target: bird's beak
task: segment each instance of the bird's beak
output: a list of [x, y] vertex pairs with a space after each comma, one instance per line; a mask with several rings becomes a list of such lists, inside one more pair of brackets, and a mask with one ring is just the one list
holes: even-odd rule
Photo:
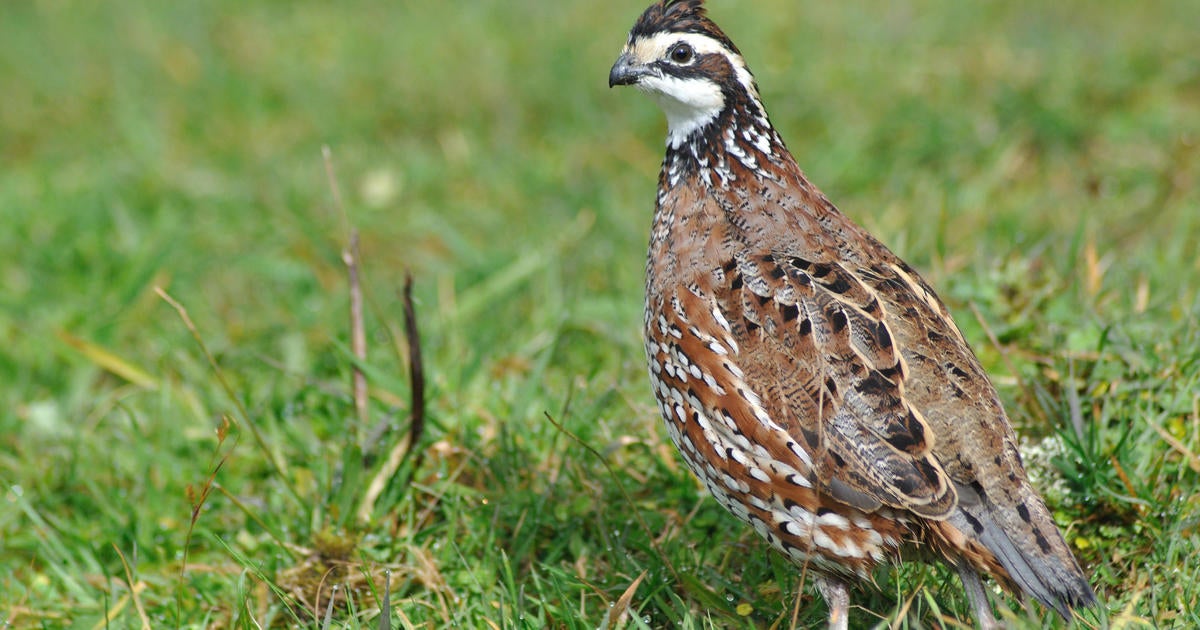
[[636, 83], [644, 76], [648, 75], [649, 71], [647, 67], [636, 62], [629, 52], [623, 52], [611, 68], [609, 78], [609, 84], [610, 88], [619, 85], [631, 85]]

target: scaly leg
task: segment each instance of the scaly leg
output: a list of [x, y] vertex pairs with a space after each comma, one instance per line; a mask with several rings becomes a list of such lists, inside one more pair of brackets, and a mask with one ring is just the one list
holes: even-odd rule
[[847, 630], [848, 625], [849, 599], [848, 588], [845, 582], [832, 577], [818, 576], [815, 581], [816, 585], [826, 602], [829, 609], [829, 630]]
[[964, 586], [965, 591], [973, 608], [974, 615], [982, 630], [999, 630], [1004, 628], [992, 614], [991, 606], [979, 574], [971, 567], [964, 563], [959, 563], [956, 567]]

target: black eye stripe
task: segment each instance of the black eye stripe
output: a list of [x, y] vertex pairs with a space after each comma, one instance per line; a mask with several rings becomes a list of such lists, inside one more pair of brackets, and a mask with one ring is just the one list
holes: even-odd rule
[[694, 52], [692, 60], [685, 64], [676, 63], [670, 59], [670, 52], [669, 48], [667, 54], [662, 58], [652, 63], [663, 75], [683, 79], [707, 79], [721, 84], [728, 83], [732, 84], [737, 82], [735, 68], [727, 57], [719, 53], [706, 53], [702, 54]]

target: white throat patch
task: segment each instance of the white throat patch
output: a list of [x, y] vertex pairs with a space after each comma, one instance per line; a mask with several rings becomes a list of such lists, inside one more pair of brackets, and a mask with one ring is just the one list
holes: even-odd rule
[[683, 79], [668, 76], [664, 77], [648, 77], [639, 82], [637, 87], [651, 95], [658, 104], [666, 116], [668, 124], [668, 133], [667, 142], [673, 148], [678, 148], [691, 133], [713, 121], [724, 107], [724, 97], [717, 85], [710, 81], [701, 79]]

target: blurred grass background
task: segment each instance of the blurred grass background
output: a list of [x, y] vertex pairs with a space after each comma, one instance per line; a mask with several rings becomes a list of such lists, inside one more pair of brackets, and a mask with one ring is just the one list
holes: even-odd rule
[[[47, 0], [6, 3], [0, 23], [0, 501], [0, 619], [16, 627], [322, 627], [332, 584], [342, 584], [331, 627], [379, 627], [383, 584], [391, 576], [390, 620], [400, 627], [598, 627], [641, 572], [626, 624], [654, 627], [789, 627], [800, 576], [704, 494], [678, 462], [650, 401], [640, 341], [641, 273], [664, 130], [660, 112], [637, 93], [607, 90], [605, 76], [643, 3], [497, 1], [98, 3]], [[1200, 5], [1192, 1], [1034, 3], [716, 1], [709, 9], [747, 56], [777, 126], [810, 176], [844, 210], [918, 267], [939, 290], [994, 378], [1027, 444], [1026, 458], [1106, 604], [1079, 625], [1200, 625], [1200, 563], [1196, 562], [1200, 463], [1200, 189]], [[888, 568], [854, 594], [853, 625], [919, 627], [970, 616], [957, 581], [942, 568]], [[406, 269], [414, 274], [431, 401], [422, 461], [389, 484], [364, 522], [352, 513], [384, 455], [401, 440], [410, 420], [399, 289]], [[344, 233], [320, 155], [329, 145], [351, 222], [361, 230], [372, 391], [371, 420], [359, 421], [350, 396]], [[215, 372], [177, 314], [153, 292], [157, 285], [183, 303], [220, 368]], [[822, 622], [825, 606], [807, 586], [798, 602], [800, 625]], [[1041, 611], [1019, 623], [1058, 626]], [[592, 448], [586, 448], [549, 422], [547, 413]]]

